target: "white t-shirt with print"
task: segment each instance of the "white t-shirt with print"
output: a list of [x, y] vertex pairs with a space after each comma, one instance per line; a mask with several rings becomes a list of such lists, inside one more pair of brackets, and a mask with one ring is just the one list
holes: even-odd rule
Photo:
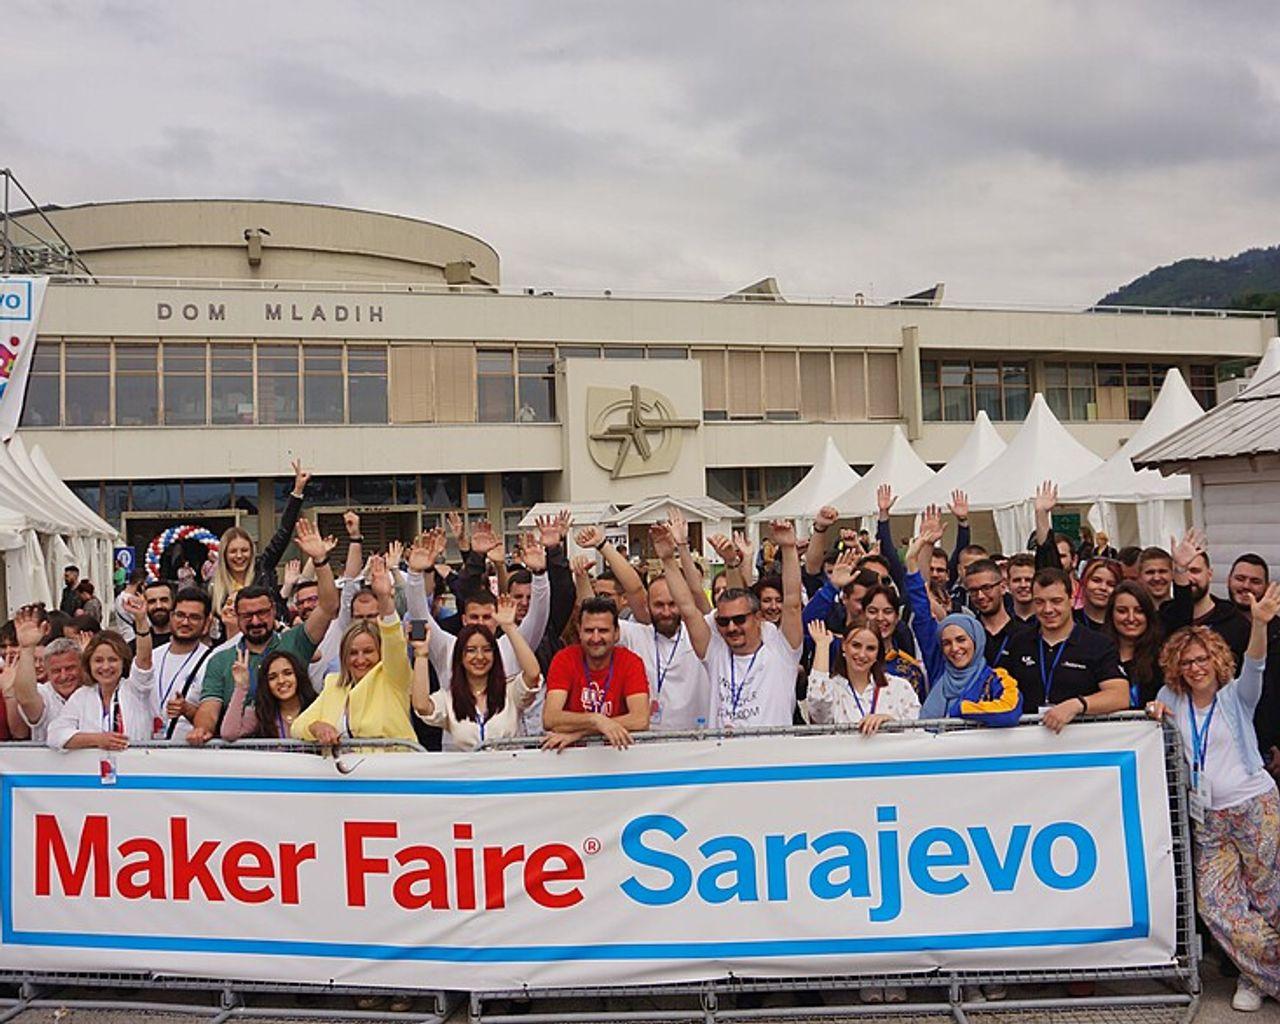
[[619, 645], [638, 655], [645, 664], [652, 704], [656, 697], [658, 712], [651, 719], [651, 731], [689, 731], [708, 724], [710, 683], [705, 665], [693, 649], [686, 628], [682, 625], [674, 637], [668, 638], [657, 631], [654, 626], [626, 620], [621, 620]]
[[761, 622], [761, 645], [754, 654], [734, 655], [714, 625], [704, 662], [710, 679], [709, 726], [717, 729], [779, 727], [792, 725], [796, 699], [796, 677], [802, 654], [802, 646], [792, 649], [779, 628], [768, 622]]

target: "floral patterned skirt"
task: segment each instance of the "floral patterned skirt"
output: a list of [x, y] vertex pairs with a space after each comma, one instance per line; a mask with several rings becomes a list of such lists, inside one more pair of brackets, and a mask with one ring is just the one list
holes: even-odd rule
[[1280, 999], [1280, 798], [1275, 789], [1229, 809], [1207, 811], [1205, 824], [1196, 826], [1193, 834], [1197, 900], [1200, 913], [1216, 939], [1255, 989]]

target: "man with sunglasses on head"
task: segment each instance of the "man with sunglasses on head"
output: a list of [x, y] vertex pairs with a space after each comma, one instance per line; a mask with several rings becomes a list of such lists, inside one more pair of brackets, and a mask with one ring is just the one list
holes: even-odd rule
[[1019, 633], [1034, 628], [1010, 615], [1005, 602], [1005, 579], [997, 564], [992, 559], [981, 559], [969, 564], [962, 579], [964, 592], [969, 608], [977, 614], [986, 632], [985, 657], [992, 669], [1000, 666], [1010, 644]]
[[748, 590], [728, 588], [718, 598], [712, 614], [705, 618], [699, 611], [676, 556], [674, 540], [667, 524], [656, 524], [649, 529], [655, 550], [663, 565], [668, 585], [679, 609], [693, 647], [706, 666], [710, 680], [709, 725], [714, 729], [780, 727], [791, 726], [796, 702], [795, 681], [803, 650], [801, 572], [794, 523], [780, 520], [770, 524], [771, 536], [781, 555], [783, 599], [782, 618], [777, 626], [762, 620], [758, 596]]

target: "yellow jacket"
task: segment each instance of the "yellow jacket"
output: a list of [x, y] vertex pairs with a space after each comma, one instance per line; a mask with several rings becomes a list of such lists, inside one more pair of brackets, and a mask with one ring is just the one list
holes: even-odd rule
[[417, 741], [409, 716], [411, 672], [405, 636], [398, 617], [393, 620], [379, 620], [382, 658], [360, 681], [350, 687], [339, 686], [340, 676], [332, 674], [326, 678], [324, 688], [314, 702], [293, 721], [290, 734], [296, 739], [313, 740], [311, 726], [318, 721], [330, 724], [341, 734], [346, 729], [353, 738], [391, 738]]

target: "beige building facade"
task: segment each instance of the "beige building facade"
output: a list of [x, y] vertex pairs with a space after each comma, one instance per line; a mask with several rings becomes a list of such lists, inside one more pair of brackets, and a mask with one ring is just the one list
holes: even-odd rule
[[784, 493], [809, 467], [829, 435], [857, 468], [869, 465], [899, 423], [926, 462], [944, 464], [981, 408], [1010, 436], [1039, 390], [1073, 433], [1101, 456], [1111, 454], [1144, 416], [1168, 367], [1178, 366], [1203, 404], [1213, 404], [1218, 377], [1258, 358], [1277, 327], [1273, 317], [1182, 311], [1051, 311], [787, 301], [770, 295], [699, 300], [504, 291], [496, 251], [468, 234], [406, 218], [301, 204], [193, 201], [104, 204], [52, 212], [50, 216], [93, 273], [59, 279], [48, 291], [22, 427], [84, 499], [140, 546], [165, 526], [193, 521], [216, 531], [236, 521], [261, 537], [269, 531], [288, 485], [290, 459], [300, 458], [317, 472], [311, 500], [325, 518], [350, 505], [366, 509], [376, 537], [436, 523], [449, 510], [491, 518], [509, 533], [536, 501], [633, 503], [651, 495], [710, 496], [746, 515]]

